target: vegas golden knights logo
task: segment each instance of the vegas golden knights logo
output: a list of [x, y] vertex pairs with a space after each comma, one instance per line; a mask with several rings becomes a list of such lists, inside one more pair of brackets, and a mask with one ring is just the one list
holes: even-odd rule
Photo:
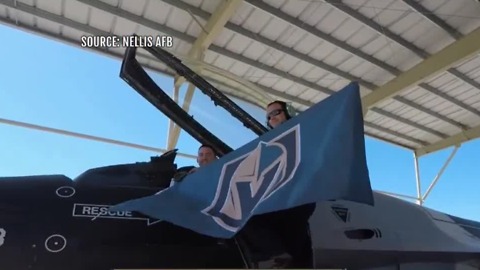
[[256, 148], [246, 154], [239, 157], [224, 164], [222, 170], [214, 199], [210, 206], [203, 210], [203, 213], [211, 216], [217, 224], [230, 231], [236, 232], [241, 225], [258, 205], [277, 191], [290, 181], [294, 176], [300, 162], [300, 125], [295, 126], [277, 136], [268, 142], [260, 141]]

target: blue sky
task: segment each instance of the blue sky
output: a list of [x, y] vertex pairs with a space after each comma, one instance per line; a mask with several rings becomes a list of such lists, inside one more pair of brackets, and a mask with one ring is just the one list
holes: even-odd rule
[[[120, 60], [101, 55], [15, 29], [0, 25], [0, 36], [5, 37], [2, 41], [2, 64], [0, 68], [0, 118], [24, 122], [161, 148], [166, 147], [168, 119], [119, 78]], [[63, 174], [73, 178], [89, 168], [129, 162], [146, 161], [156, 153], [32, 130], [0, 124], [0, 176]], [[426, 201], [428, 207], [469, 219], [480, 220], [480, 211], [478, 155], [480, 151], [480, 139], [463, 145]], [[416, 192], [413, 153], [404, 149], [366, 137], [367, 157], [373, 189], [399, 193], [414, 196]], [[254, 134], [229, 117], [228, 113], [218, 108], [203, 94], [196, 92], [190, 112], [197, 120], [235, 149], [255, 138]], [[448, 149], [420, 158], [420, 167], [423, 193], [425, 191], [452, 150]], [[199, 144], [187, 134], [182, 131], [177, 147], [181, 152], [195, 154]], [[173, 79], [160, 75], [152, 74], [159, 86], [171, 94], [173, 87]], [[262, 122], [264, 117], [261, 109], [242, 103], [241, 105]], [[191, 165], [196, 162], [190, 159], [178, 158], [178, 166]], [[181, 101], [186, 89], [186, 84], [181, 91]], [[236, 137], [228, 136], [231, 131], [235, 131]]]

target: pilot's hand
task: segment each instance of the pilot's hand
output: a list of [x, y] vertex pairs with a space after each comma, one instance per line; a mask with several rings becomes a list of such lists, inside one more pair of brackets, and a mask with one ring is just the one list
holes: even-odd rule
[[180, 172], [176, 173], [173, 177], [173, 180], [177, 182], [179, 182], [183, 180], [183, 177], [184, 179], [187, 174], [188, 176], [188, 172]]
[[181, 168], [175, 173], [173, 177], [173, 181], [178, 182], [182, 181], [188, 174], [195, 172], [197, 168], [193, 166], [189, 166], [187, 167], [183, 167]]

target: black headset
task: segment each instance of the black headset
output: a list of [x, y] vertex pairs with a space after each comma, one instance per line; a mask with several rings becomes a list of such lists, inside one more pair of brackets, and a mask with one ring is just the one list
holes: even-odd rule
[[[268, 104], [267, 107], [273, 104], [280, 104], [281, 106], [281, 110], [285, 113], [286, 119], [287, 120], [291, 119], [294, 114], [291, 110], [286, 102], [277, 100]], [[273, 128], [269, 123], [269, 120], [267, 115], [266, 124], [270, 129], [274, 129]]]

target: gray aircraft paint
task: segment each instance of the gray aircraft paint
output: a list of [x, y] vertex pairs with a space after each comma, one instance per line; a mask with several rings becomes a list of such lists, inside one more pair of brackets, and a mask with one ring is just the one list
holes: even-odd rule
[[[321, 267], [338, 265], [341, 259], [348, 260], [358, 255], [362, 265], [361, 269], [383, 269], [375, 267], [390, 267], [381, 260], [390, 261], [401, 253], [401, 258], [396, 258], [397, 263], [405, 267], [400, 269], [440, 269], [435, 254], [445, 254], [453, 258], [438, 258], [439, 261], [443, 259], [448, 260], [446, 269], [458, 262], [474, 259], [478, 264], [480, 259], [480, 242], [479, 233], [480, 223], [461, 219], [418, 205], [380, 193], [374, 192], [375, 205], [373, 206], [344, 201], [331, 201], [318, 203], [315, 212], [310, 220], [312, 239], [316, 260]], [[361, 240], [348, 238], [344, 232], [363, 230], [364, 234], [368, 239]], [[366, 267], [365, 262], [360, 256], [370, 256], [371, 267]], [[412, 265], [416, 261], [421, 261], [417, 268]]]

